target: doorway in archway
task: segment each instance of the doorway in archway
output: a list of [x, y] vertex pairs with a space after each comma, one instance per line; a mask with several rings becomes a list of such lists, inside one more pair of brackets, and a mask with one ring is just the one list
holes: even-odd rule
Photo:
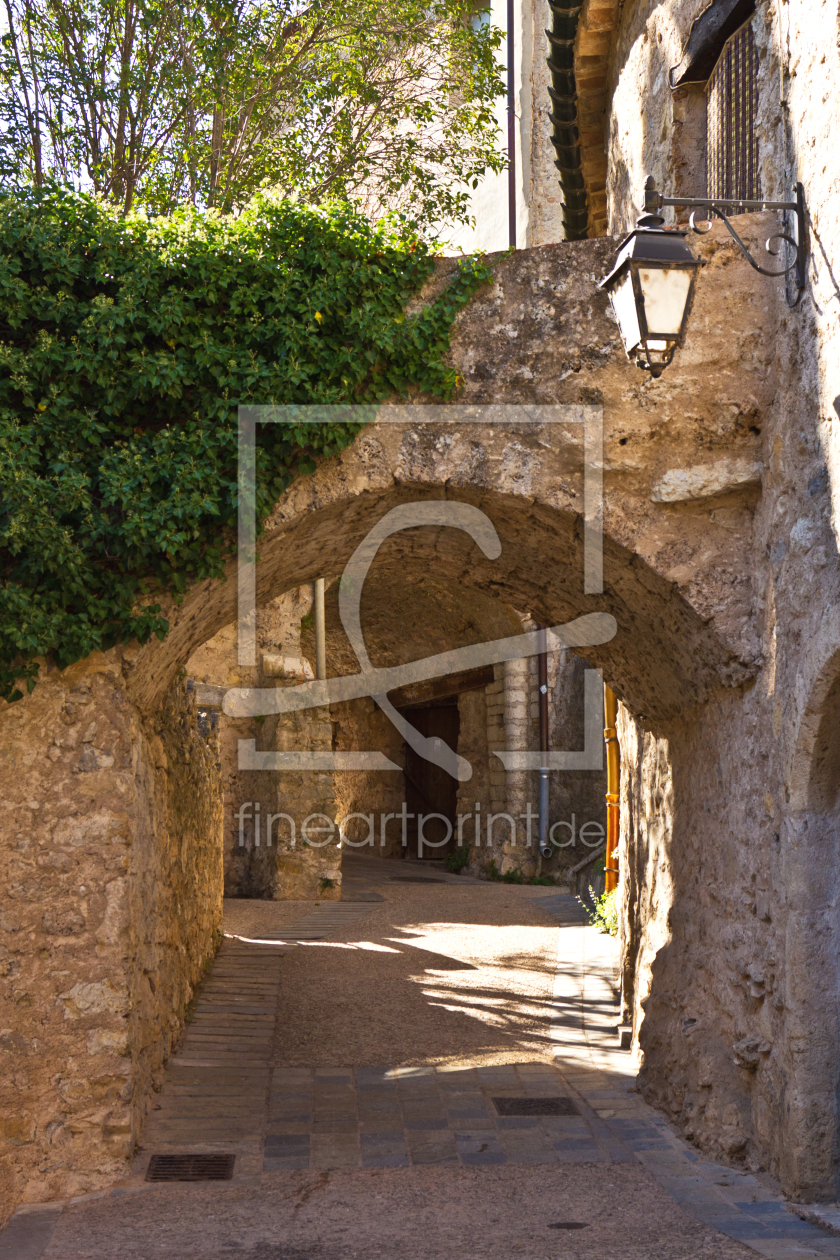
[[[457, 836], [457, 781], [443, 768], [427, 760], [406, 744], [404, 773], [407, 810], [412, 817], [407, 827], [408, 852], [416, 858], [439, 860], [455, 848]], [[438, 748], [444, 743], [457, 752], [460, 721], [457, 695], [419, 707], [403, 710], [404, 717], [424, 736], [433, 740]]]

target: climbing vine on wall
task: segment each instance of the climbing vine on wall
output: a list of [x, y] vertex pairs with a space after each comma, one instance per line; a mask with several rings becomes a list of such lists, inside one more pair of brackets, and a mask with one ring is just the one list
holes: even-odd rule
[[[183, 211], [166, 218], [126, 217], [92, 199], [54, 188], [0, 195], [0, 696], [15, 700], [37, 680], [38, 657], [51, 655], [61, 667], [121, 641], [165, 636], [168, 625], [155, 598], [203, 578], [220, 576], [233, 543], [236, 506], [237, 404], [373, 404], [412, 386], [446, 400], [456, 389], [456, 372], [444, 362], [453, 317], [490, 273], [480, 260], [465, 260], [442, 296], [413, 316], [403, 314], [406, 303], [433, 271], [429, 248], [398, 224], [373, 226], [347, 208], [316, 209], [258, 198], [237, 220]], [[258, 509], [262, 520], [291, 480], [352, 441], [359, 423], [301, 424], [262, 425], [258, 439]]]

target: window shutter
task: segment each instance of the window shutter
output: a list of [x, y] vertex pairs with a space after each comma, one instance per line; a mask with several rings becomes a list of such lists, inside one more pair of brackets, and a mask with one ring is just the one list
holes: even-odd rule
[[707, 85], [707, 147], [708, 197], [716, 199], [732, 198], [757, 200], [761, 197], [758, 168], [757, 110], [758, 106], [758, 60], [752, 28], [748, 21], [727, 41]]

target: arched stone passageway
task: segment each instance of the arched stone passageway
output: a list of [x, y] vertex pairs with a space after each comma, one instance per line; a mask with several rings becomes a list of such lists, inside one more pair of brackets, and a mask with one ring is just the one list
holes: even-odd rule
[[[623, 1002], [642, 1060], [640, 1089], [707, 1153], [779, 1175], [787, 1196], [835, 1202], [840, 1192], [840, 883], [837, 725], [840, 720], [840, 569], [837, 546], [838, 374], [836, 165], [826, 162], [836, 128], [835, 2], [756, 6], [756, 129], [762, 196], [788, 199], [790, 178], [803, 181], [808, 214], [807, 286], [795, 307], [791, 287], [753, 273], [720, 224], [694, 246], [701, 263], [685, 344], [657, 383], [627, 364], [599, 279], [612, 267], [617, 238], [527, 249], [494, 261], [494, 279], [457, 317], [451, 343], [461, 405], [592, 406], [603, 410], [604, 594], [585, 598], [581, 587], [583, 524], [579, 433], [528, 415], [527, 427], [397, 425], [367, 430], [347, 452], [289, 488], [262, 536], [258, 599], [263, 607], [320, 577], [334, 581], [373, 522], [398, 503], [453, 498], [482, 509], [498, 529], [503, 551], [492, 564], [456, 532], [418, 529], [388, 541], [367, 587], [365, 612], [375, 659], [405, 658], [405, 627], [418, 655], [500, 630], [507, 612], [560, 622], [597, 608], [616, 616], [617, 637], [587, 654], [621, 696]], [[169, 610], [172, 629], [164, 643], [131, 644], [59, 671], [48, 661], [34, 695], [0, 708], [0, 799], [7, 878], [1, 903], [0, 1134], [8, 1145], [7, 1201], [54, 1199], [97, 1188], [124, 1170], [160, 1073], [217, 940], [223, 874], [218, 747], [200, 728], [182, 674], [191, 658], [236, 620], [234, 568], [225, 583], [201, 583]], [[695, 17], [732, 6], [692, 0], [587, 0], [573, 49], [585, 177], [595, 231], [631, 227], [648, 173], [666, 194], [703, 193], [703, 86], [674, 91], [669, 71], [680, 63]], [[545, 115], [535, 110], [531, 229], [545, 237], [560, 217], [556, 180]], [[776, 215], [740, 215], [737, 227], [756, 259], [779, 224]], [[442, 289], [456, 261], [442, 260], [427, 293]], [[354, 666], [346, 646], [333, 642], [336, 669]], [[532, 79], [545, 107], [548, 71]]]
[[[660, 937], [650, 975], [648, 1063], [656, 1081], [667, 1081], [675, 1045], [675, 977], [695, 945], [696, 906], [729, 884], [741, 823], [721, 802], [720, 749], [731, 758], [721, 776], [749, 794], [756, 778], [737, 747], [745, 697], [761, 664], [761, 622], [753, 600], [752, 531], [759, 489], [756, 454], [763, 402], [772, 386], [762, 348], [762, 307], [754, 303], [757, 283], [739, 274], [730, 298], [743, 323], [738, 338], [712, 335], [702, 354], [689, 346], [654, 403], [644, 382], [627, 379], [602, 296], [581, 280], [580, 264], [601, 269], [605, 243], [589, 242], [572, 269], [565, 251], [537, 250], [499, 265], [499, 283], [459, 319], [452, 352], [464, 366], [467, 403], [565, 401], [604, 408], [604, 591], [583, 595], [583, 478], [579, 425], [528, 423], [391, 424], [367, 428], [349, 450], [288, 489], [260, 538], [257, 595], [260, 606], [319, 577], [335, 579], [372, 525], [398, 503], [452, 498], [480, 508], [498, 530], [502, 553], [490, 562], [458, 531], [422, 528], [392, 537], [380, 552], [367, 595], [375, 650], [405, 657], [401, 633], [425, 578], [432, 611], [437, 592], [458, 592], [459, 606], [506, 607], [556, 625], [592, 610], [610, 612], [618, 623], [616, 638], [585, 653], [613, 685], [645, 740], [665, 741], [673, 782], [673, 818], [657, 842], [673, 883], [652, 914]], [[168, 610], [172, 628], [163, 642], [127, 646], [60, 672], [47, 668], [31, 699], [2, 711], [9, 757], [2, 782], [18, 847], [8, 931], [49, 935], [48, 946], [4, 959], [38, 1015], [19, 1022], [26, 1053], [19, 1166], [33, 1199], [88, 1188], [122, 1164], [141, 1127], [150, 1092], [213, 946], [219, 920], [221, 832], [218, 768], [213, 747], [196, 729], [180, 680], [191, 654], [236, 620], [234, 567], [225, 582], [202, 582]], [[712, 1008], [729, 1002], [733, 959], [709, 953], [705, 960]], [[692, 856], [724, 828], [721, 862], [700, 888]], [[445, 647], [431, 615], [417, 619], [417, 655]], [[697, 327], [713, 327], [711, 290], [699, 285]], [[733, 252], [714, 237], [714, 269], [723, 281]], [[786, 1121], [755, 1139], [777, 1150]], [[700, 382], [711, 360], [718, 382], [711, 398]], [[58, 1074], [32, 1051], [47, 1039]], [[464, 642], [494, 621], [483, 614], [475, 630], [463, 622]], [[627, 985], [638, 1031], [642, 996]], [[742, 388], [731, 402], [724, 383], [738, 373]], [[732, 1086], [731, 1072], [713, 1094], [718, 1103]], [[45, 915], [67, 912], [52, 934]], [[38, 1174], [31, 1172], [34, 1151], [45, 1152]]]
[[[660, 573], [609, 537], [604, 544], [604, 592], [595, 597], [584, 594], [584, 552], [580, 513], [571, 509], [582, 501], [582, 452], [574, 424], [524, 423], [516, 412], [510, 424], [452, 426], [445, 419], [413, 426], [389, 423], [369, 429], [351, 449], [298, 487], [280, 505], [260, 544], [256, 597], [264, 608], [280, 593], [323, 573], [329, 585], [328, 654], [331, 675], [358, 673], [359, 664], [339, 620], [336, 583], [347, 560], [372, 527], [400, 505], [445, 501], [477, 508], [496, 530], [501, 549], [498, 558], [487, 559], [466, 533], [455, 527], [416, 527], [393, 534], [380, 548], [360, 596], [364, 637], [375, 666], [395, 665], [520, 632], [516, 609], [545, 624], [563, 624], [593, 611], [609, 612], [619, 630], [607, 644], [583, 649], [590, 664], [605, 669], [634, 711], [656, 723], [747, 675], [749, 668]], [[173, 627], [165, 643], [149, 643], [131, 667], [130, 692], [151, 706], [164, 680], [185, 664], [207, 684], [212, 676], [191, 663], [196, 642], [234, 614], [232, 574], [226, 585], [193, 591], [173, 614]], [[327, 804], [324, 783], [301, 796], [299, 775], [273, 785], [270, 771], [255, 770], [243, 799], [262, 801], [262, 819], [284, 813], [283, 830], [290, 828], [288, 809]], [[279, 743], [270, 718], [268, 727], [246, 732], [263, 749], [297, 747], [310, 736], [292, 722]], [[358, 721], [332, 709], [341, 749], [364, 737]], [[499, 468], [493, 485], [452, 475], [478, 463]], [[317, 895], [321, 878], [336, 882], [336, 862], [316, 865], [314, 855], [308, 894]], [[289, 856], [291, 884], [301, 891], [302, 858]], [[282, 649], [298, 661], [302, 655], [297, 629]], [[264, 896], [292, 896], [291, 891], [272, 891], [274, 874], [266, 868]], [[241, 681], [235, 667], [211, 679], [218, 685]], [[375, 738], [393, 742], [395, 733], [382, 718]], [[235, 651], [235, 625], [223, 631], [230, 651]], [[351, 802], [361, 795], [346, 781], [342, 795]], [[318, 749], [330, 747], [326, 727], [316, 737]], [[250, 853], [250, 862], [265, 867], [269, 854]], [[254, 887], [252, 877], [243, 874], [236, 887]], [[364, 787], [382, 796], [373, 778]], [[474, 789], [464, 784], [464, 800]]]
[[[593, 661], [605, 666], [634, 710], [656, 721], [706, 697], [717, 687], [743, 684], [755, 669], [754, 647], [731, 633], [743, 630], [743, 579], [734, 568], [733, 537], [709, 519], [705, 547], [694, 541], [710, 577], [727, 575], [715, 620], [708, 616], [709, 590], [678, 589], [670, 571], [670, 547], [678, 545], [678, 533], [699, 523], [696, 514], [669, 513], [664, 517], [665, 555], [652, 563], [636, 551], [630, 526], [635, 508], [646, 512], [643, 496], [631, 493], [620, 503], [607, 494], [607, 503], [622, 529], [612, 538], [608, 518], [604, 547], [604, 593], [586, 597], [583, 588], [582, 472], [580, 451], [565, 451], [576, 439], [563, 434], [559, 453], [542, 449], [545, 433], [495, 432], [489, 440], [477, 425], [472, 433], [459, 425], [458, 449], [440, 456], [434, 445], [450, 436], [444, 424], [423, 434], [432, 456], [423, 476], [403, 462], [416, 445], [416, 431], [396, 426], [364, 432], [353, 448], [292, 489], [279, 504], [258, 547], [257, 604], [322, 576], [334, 580], [373, 525], [397, 504], [444, 498], [474, 505], [488, 516], [502, 541], [499, 559], [488, 560], [462, 531], [424, 527], [390, 537], [375, 560], [376, 601], [402, 603], [404, 582], [422, 573], [532, 611], [548, 624], [558, 624], [589, 612], [608, 610], [619, 622], [615, 640], [588, 653]], [[204, 582], [169, 610], [170, 630], [164, 641], [147, 643], [132, 663], [129, 692], [140, 710], [150, 714], [194, 649], [236, 618], [236, 584], [232, 565], [226, 583]], [[471, 476], [453, 477], [460, 461], [476, 453], [503, 464], [493, 481], [482, 488]], [[749, 520], [748, 492], [741, 492], [732, 507]], [[526, 488], [517, 485], [523, 463], [530, 465]], [[503, 465], [511, 455], [517, 463], [513, 475], [507, 477]]]
[[[53, 892], [50, 914], [84, 901], [78, 930], [70, 923], [57, 929], [79, 971], [60, 981], [54, 1036], [59, 1053], [72, 1058], [79, 1042], [97, 1072], [101, 1099], [82, 1108], [86, 1129], [64, 1137], [53, 1177], [72, 1180], [95, 1124], [107, 1128], [107, 1144], [94, 1140], [103, 1167], [127, 1153], [186, 1003], [213, 946], [221, 898], [220, 815], [210, 804], [219, 794], [213, 752], [191, 724], [179, 677], [192, 652], [233, 619], [236, 585], [230, 580], [200, 585], [174, 611], [167, 639], [112, 652], [63, 672], [47, 672], [29, 702], [6, 710], [6, 718], [44, 768], [44, 854], [33, 845], [32, 865], [60, 862], [78, 883]], [[458, 593], [462, 604], [517, 607], [554, 624], [600, 608], [614, 614], [619, 626], [614, 642], [588, 654], [636, 709], [656, 722], [747, 675], [748, 666], [660, 572], [606, 533], [604, 595], [583, 596], [581, 515], [574, 508], [582, 477], [579, 450], [568, 441], [546, 448], [546, 437], [495, 427], [490, 437], [462, 430], [456, 444], [442, 444], [447, 427], [422, 435], [422, 457], [404, 458], [419, 446], [414, 428], [393, 425], [363, 433], [352, 449], [289, 491], [278, 506], [260, 547], [258, 597], [261, 603], [320, 575], [335, 578], [372, 524], [397, 503], [449, 496], [479, 506], [492, 520], [503, 544], [499, 561], [487, 561], [467, 537], [454, 530], [416, 529], [394, 537], [383, 547], [371, 576], [373, 647], [385, 656], [405, 651], [404, 623], [421, 576]], [[493, 468], [514, 465], [514, 475], [484, 486], [452, 477], [455, 464], [478, 447]], [[448, 646], [429, 608], [415, 648], [418, 655]], [[30, 991], [42, 995], [56, 983], [36, 957], [28, 961]], [[100, 916], [94, 951], [73, 950]], [[478, 636], [465, 626], [464, 641]]]

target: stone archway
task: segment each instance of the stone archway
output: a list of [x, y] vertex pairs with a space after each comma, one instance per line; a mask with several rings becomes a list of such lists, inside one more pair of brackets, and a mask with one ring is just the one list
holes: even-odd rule
[[[494, 292], [477, 299], [457, 323], [452, 352], [465, 371], [465, 402], [586, 402], [604, 410], [606, 506], [603, 596], [582, 595], [581, 467], [576, 444], [537, 432], [461, 426], [456, 438], [445, 427], [369, 429], [341, 456], [293, 486], [278, 504], [261, 541], [258, 597], [261, 602], [319, 576], [336, 576], [373, 521], [399, 502], [451, 496], [480, 507], [492, 520], [503, 544], [499, 562], [485, 562], [466, 539], [441, 549], [435, 530], [419, 530], [391, 540], [381, 556], [383, 583], [434, 563], [443, 580], [469, 585], [556, 624], [597, 608], [612, 612], [620, 629], [613, 643], [590, 653], [630, 708], [652, 728], [675, 721], [684, 710], [749, 682], [759, 658], [750, 605], [749, 552], [752, 509], [757, 494], [754, 422], [770, 389], [761, 352], [762, 321], [751, 276], [726, 277], [732, 253], [713, 236], [718, 290], [700, 285], [696, 310], [698, 337], [657, 397], [625, 364], [603, 299], [588, 277], [603, 270], [613, 243], [586, 242], [573, 251], [547, 248], [500, 263]], [[189, 721], [176, 681], [192, 651], [235, 618], [233, 570], [227, 582], [204, 582], [171, 609], [167, 639], [97, 655], [61, 673], [47, 668], [32, 697], [1, 712], [7, 756], [2, 788], [11, 821], [10, 903], [3, 922], [12, 944], [2, 959], [17, 1008], [18, 1090], [8, 1122], [27, 1196], [41, 1199], [91, 1188], [122, 1165], [139, 1129], [150, 1091], [214, 943], [221, 889], [215, 759]], [[716, 334], [713, 313], [722, 280], [742, 318], [745, 340]], [[702, 386], [711, 364], [718, 380], [713, 395]], [[725, 380], [738, 378], [737, 401], [727, 399]]]
[[[501, 555], [489, 561], [466, 533], [456, 527], [416, 527], [391, 536], [380, 550], [362, 593], [365, 630], [383, 663], [395, 664], [505, 635], [496, 610], [522, 608], [546, 624], [560, 624], [599, 610], [617, 618], [619, 632], [612, 644], [585, 653], [592, 664], [605, 667], [634, 711], [655, 724], [702, 700], [715, 688], [731, 686], [749, 677], [750, 661], [739, 658], [666, 578], [613, 538], [606, 539], [604, 555], [605, 589], [597, 598], [584, 594], [584, 548], [580, 509], [583, 501], [583, 460], [578, 416], [540, 418], [536, 410], [500, 409], [480, 423], [459, 409], [457, 422], [448, 419], [419, 410], [415, 424], [387, 423], [370, 427], [350, 450], [298, 486], [281, 502], [261, 541], [256, 593], [258, 605], [319, 575], [334, 583], [352, 553], [375, 525], [399, 506], [443, 501], [476, 509], [497, 530]], [[129, 688], [133, 699], [149, 713], [176, 670], [186, 663], [196, 645], [235, 615], [233, 572], [225, 585], [193, 592], [170, 615], [172, 629], [164, 645], [150, 644], [132, 666]], [[312, 870], [306, 876], [299, 855], [289, 855], [291, 880], [305, 879], [308, 895], [319, 895], [319, 875], [335, 880], [334, 862], [321, 869], [312, 853]], [[339, 625], [341, 674], [356, 674], [359, 665]], [[434, 581], [439, 597], [424, 620], [420, 603], [427, 580]], [[441, 616], [446, 605], [459, 608], [470, 631], [460, 639], [452, 617]], [[622, 506], [624, 522], [644, 506], [628, 496]], [[300, 785], [290, 779], [279, 795], [298, 797]], [[733, 557], [715, 556], [716, 578]], [[677, 523], [678, 529], [696, 525], [694, 517]], [[283, 804], [263, 805], [263, 818]]]
[[[260, 545], [257, 594], [259, 604], [322, 573], [334, 579], [373, 524], [398, 504], [446, 497], [478, 506], [493, 523], [502, 542], [502, 554], [496, 562], [485, 559], [467, 537], [451, 531], [443, 547], [440, 530], [429, 526], [388, 540], [376, 561], [380, 593], [407, 569], [421, 570], [433, 563], [440, 579], [468, 584], [520, 607], [532, 608], [551, 625], [602, 609], [615, 615], [620, 631], [614, 643], [589, 655], [622, 681], [622, 695], [634, 709], [656, 720], [703, 699], [717, 686], [736, 685], [750, 677], [752, 662], [677, 590], [668, 575], [645, 561], [630, 546], [607, 535], [604, 550], [605, 588], [603, 596], [586, 597], [582, 591], [583, 553], [580, 513], [574, 510], [574, 498], [580, 498], [580, 469], [556, 468], [534, 439], [532, 452], [524, 452], [521, 434], [498, 434], [495, 445], [467, 432], [459, 435], [463, 447], [419, 469], [395, 476], [390, 469], [405, 462], [405, 434], [390, 429], [363, 434], [354, 447], [291, 491], [272, 518]], [[170, 630], [164, 643], [150, 643], [136, 655], [128, 685], [129, 694], [141, 712], [151, 714], [193, 649], [235, 618], [235, 587], [232, 568], [227, 582], [201, 584], [169, 611]], [[453, 477], [458, 461], [480, 451], [483, 459], [504, 461], [512, 446], [518, 461], [530, 454], [544, 486], [530, 480], [527, 494], [518, 493], [513, 476], [509, 485], [480, 485]], [[706, 550], [711, 573], [731, 560]], [[431, 455], [446, 427], [425, 435]], [[527, 564], [538, 541], [540, 563]]]
[[[55, 928], [78, 968], [48, 1000], [56, 984], [35, 958], [27, 960], [35, 998], [46, 1011], [53, 1049], [96, 1073], [75, 1085], [81, 1098], [100, 1089], [98, 1104], [79, 1107], [84, 1123], [60, 1145], [62, 1165], [55, 1175], [72, 1181], [79, 1163], [96, 1152], [103, 1170], [127, 1153], [148, 1096], [212, 944], [220, 916], [219, 821], [205, 805], [215, 792], [213, 758], [188, 724], [176, 680], [191, 651], [232, 618], [235, 582], [196, 587], [174, 612], [166, 641], [114, 652], [44, 678], [28, 704], [7, 712], [28, 752], [59, 772], [59, 792], [43, 812], [55, 820], [33, 867], [40, 874], [51, 861], [89, 890], [79, 927], [70, 919]], [[500, 562], [487, 562], [467, 538], [442, 548], [439, 530], [427, 528], [393, 538], [383, 550], [379, 592], [434, 563], [439, 579], [471, 585], [558, 624], [596, 606], [612, 611], [620, 626], [614, 645], [591, 653], [634, 707], [656, 723], [678, 712], [689, 691], [696, 701], [747, 672], [716, 633], [657, 571], [609, 537], [605, 546], [605, 594], [592, 600], [581, 594], [582, 538], [575, 512], [551, 506], [564, 494], [555, 458], [534, 444], [528, 495], [510, 486], [452, 485], [458, 449], [436, 456], [436, 434], [422, 451], [423, 476], [410, 464], [404, 476], [394, 475], [413, 430], [389, 428], [386, 434], [364, 433], [352, 450], [288, 493], [276, 512], [261, 548], [261, 600], [324, 573], [335, 575], [371, 524], [395, 503], [450, 494], [476, 504], [491, 517], [503, 542]], [[504, 463], [505, 451], [514, 446], [521, 471], [524, 439], [500, 431], [485, 454]], [[80, 899], [66, 881], [39, 910], [54, 917]], [[92, 949], [73, 951], [87, 936], [87, 919], [101, 915]], [[54, 1103], [35, 1122], [53, 1123]], [[569, 497], [580, 471], [567, 471]], [[62, 728], [79, 742], [69, 749]], [[31, 892], [44, 898], [44, 882]], [[91, 1184], [81, 1173], [74, 1186]]]

